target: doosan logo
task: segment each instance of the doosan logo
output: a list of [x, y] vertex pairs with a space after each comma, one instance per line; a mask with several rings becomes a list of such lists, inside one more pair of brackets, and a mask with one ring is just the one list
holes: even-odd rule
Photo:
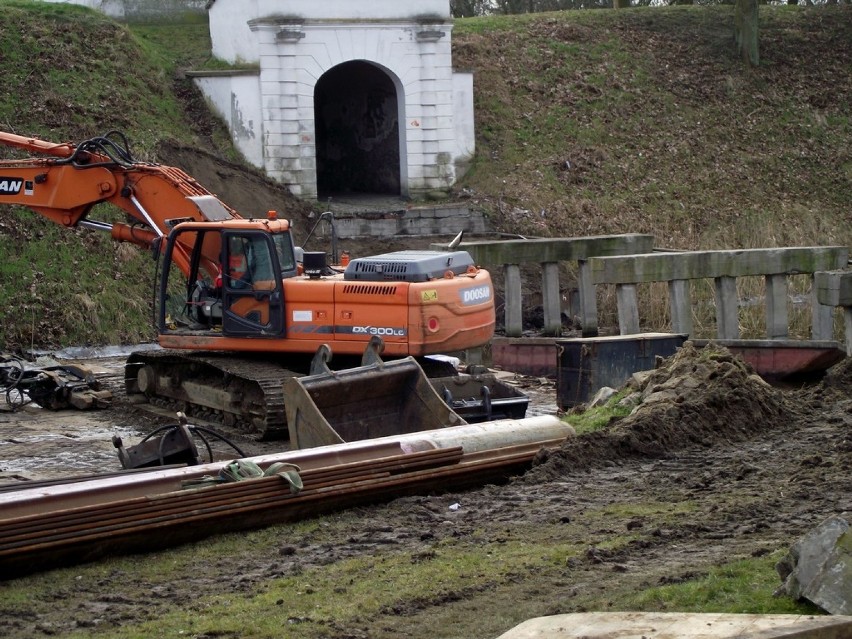
[[16, 194], [20, 192], [23, 185], [23, 180], [5, 177], [0, 177], [0, 194]]
[[460, 292], [463, 305], [469, 305], [481, 303], [491, 299], [491, 290], [490, 286], [485, 285], [464, 289]]

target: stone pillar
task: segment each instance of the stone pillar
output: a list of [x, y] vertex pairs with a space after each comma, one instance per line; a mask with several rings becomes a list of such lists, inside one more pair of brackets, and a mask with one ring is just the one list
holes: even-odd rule
[[766, 290], [766, 322], [767, 338], [772, 339], [786, 339], [788, 335], [787, 288], [787, 275], [781, 274], [779, 275], [769, 275], [765, 276]]
[[811, 303], [812, 305], [812, 339], [817, 340], [831, 340], [833, 336], [833, 307], [821, 304], [817, 295], [817, 287], [812, 275], [811, 283], [812, 287]]
[[265, 156], [264, 161], [265, 170], [271, 178], [286, 185], [294, 195], [305, 198], [316, 197], [316, 154], [314, 134], [313, 89], [316, 80], [304, 68], [298, 52], [299, 43], [304, 36], [302, 23], [259, 22], [251, 23], [251, 30], [258, 33], [260, 62], [260, 84]]
[[416, 86], [406, 86], [406, 145], [408, 154], [407, 167], [410, 182], [409, 190], [414, 193], [424, 193], [435, 190], [442, 190], [451, 186], [455, 178], [454, 152], [455, 134], [453, 123], [453, 86], [450, 41], [451, 23], [422, 24], [413, 31], [419, 51], [419, 78]]
[[505, 332], [508, 337], [521, 337], [523, 328], [522, 321], [522, 294], [520, 268], [518, 264], [507, 264], [503, 266], [504, 273], [505, 317]]
[[672, 331], [675, 333], [684, 334], [690, 337], [693, 331], [693, 322], [691, 302], [690, 284], [690, 280], [671, 280], [669, 284], [670, 308]]
[[582, 333], [582, 337], [593, 337], [598, 335], [597, 307], [596, 306], [596, 288], [592, 281], [592, 272], [588, 260], [579, 260], [578, 284]]
[[846, 307], [843, 309], [844, 321], [845, 338], [846, 350], [846, 354], [848, 357], [852, 357], [852, 307]]
[[739, 339], [738, 311], [738, 298], [735, 277], [725, 277], [714, 278], [716, 293], [716, 304], [717, 338], [722, 339]]
[[559, 282], [558, 263], [552, 262], [542, 263], [542, 286], [544, 322], [543, 333], [549, 336], [560, 336], [562, 331], [561, 308], [561, 298]]
[[621, 284], [616, 286], [616, 293], [618, 314], [619, 332], [622, 335], [632, 335], [640, 332], [636, 285], [632, 284]]

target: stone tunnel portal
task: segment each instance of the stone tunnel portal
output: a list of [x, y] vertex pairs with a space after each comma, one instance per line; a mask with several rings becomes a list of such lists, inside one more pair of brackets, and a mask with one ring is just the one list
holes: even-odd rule
[[399, 100], [396, 87], [390, 76], [378, 66], [364, 61], [351, 61], [337, 65], [322, 75], [315, 87], [314, 96], [318, 198], [347, 193], [361, 193], [401, 195], [400, 167]]

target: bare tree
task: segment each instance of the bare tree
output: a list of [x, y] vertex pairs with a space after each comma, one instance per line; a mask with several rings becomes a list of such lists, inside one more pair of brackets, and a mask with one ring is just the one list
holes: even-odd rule
[[758, 0], [736, 0], [735, 7], [735, 40], [737, 48], [744, 61], [751, 66], [758, 66], [759, 62], [758, 31]]

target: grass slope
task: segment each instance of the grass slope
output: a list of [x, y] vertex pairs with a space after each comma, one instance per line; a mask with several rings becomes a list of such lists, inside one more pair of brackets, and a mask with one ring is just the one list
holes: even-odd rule
[[[209, 57], [209, 37], [206, 23], [159, 26], [153, 37], [145, 26], [138, 34], [99, 13], [77, 6], [11, 0], [0, 5], [0, 62], [5, 86], [0, 98], [0, 129], [12, 133], [37, 136], [54, 142], [78, 142], [114, 130], [124, 132], [131, 141], [131, 149], [138, 160], [156, 160], [155, 147], [163, 138], [199, 147], [198, 120], [186, 112], [180, 92], [192, 92], [189, 80], [175, 80], [176, 55], [191, 63], [202, 61], [200, 50]], [[0, 316], [0, 348], [49, 347], [68, 345], [133, 343], [153, 339], [151, 316], [153, 262], [147, 254], [128, 245], [116, 245], [108, 236], [85, 230], [68, 231], [20, 207], [0, 206]], [[158, 44], [158, 38], [175, 37], [177, 28], [187, 36], [186, 45], [175, 53]], [[91, 218], [112, 221], [118, 213], [106, 207], [96, 207]], [[0, 158], [16, 157], [11, 150], [0, 146]]]
[[753, 70], [739, 63], [732, 44], [733, 7], [673, 7], [611, 12], [565, 12], [524, 17], [457, 21], [454, 32], [456, 65], [474, 69], [478, 148], [474, 168], [462, 184], [493, 209], [496, 221], [508, 232], [561, 236], [625, 232], [654, 233], [667, 245], [681, 249], [851, 243], [852, 231], [849, 203], [852, 192], [852, 160], [849, 153], [852, 130], [852, 8], [761, 7], [761, 67]]
[[[852, 6], [829, 7], [761, 7], [761, 68], [746, 69], [733, 54], [731, 7], [687, 7], [555, 13], [456, 20], [454, 32], [454, 64], [474, 72], [477, 151], [471, 170], [456, 190], [488, 212], [497, 230], [527, 235], [564, 236], [625, 232], [653, 232], [663, 245], [684, 249], [852, 243], [852, 161], [850, 157], [852, 84]], [[0, 64], [7, 89], [0, 97], [0, 129], [76, 142], [115, 128], [128, 134], [140, 159], [150, 159], [159, 140], [170, 139], [229, 155], [226, 137], [201, 116], [189, 82], [175, 79], [180, 68], [210, 66], [209, 39], [204, 22], [124, 26], [80, 7], [11, 0], [0, 5]], [[122, 249], [82, 231], [69, 233], [19, 209], [0, 205], [0, 344], [6, 348], [128, 342], [149, 338], [150, 262], [142, 253]]]

